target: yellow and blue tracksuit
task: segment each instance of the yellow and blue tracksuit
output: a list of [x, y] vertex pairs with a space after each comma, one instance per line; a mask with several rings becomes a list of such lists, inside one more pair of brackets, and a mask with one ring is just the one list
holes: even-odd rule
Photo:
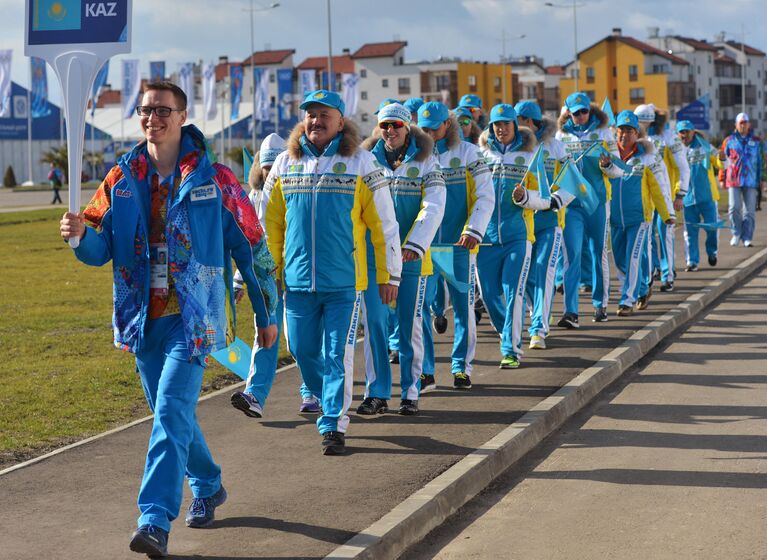
[[584, 240], [588, 246], [592, 269], [592, 303], [595, 308], [607, 307], [609, 296], [609, 264], [607, 252], [607, 232], [610, 219], [610, 178], [619, 178], [622, 172], [615, 164], [602, 169], [596, 157], [577, 158], [596, 143], [618, 158], [618, 152], [613, 133], [609, 128], [607, 116], [596, 105], [591, 104], [589, 121], [583, 126], [576, 126], [568, 114], [560, 118], [556, 138], [563, 142], [568, 153], [577, 163], [578, 168], [597, 194], [600, 203], [591, 216], [585, 212], [579, 201], [575, 200], [568, 207], [566, 213], [567, 226], [563, 232], [563, 264], [565, 312], [577, 315], [579, 309], [578, 292], [581, 281], [581, 265]]
[[622, 285], [620, 305], [633, 306], [638, 298], [647, 293], [649, 262], [646, 250], [653, 209], [655, 207], [664, 221], [671, 217], [660, 185], [664, 179], [662, 162], [658, 161], [650, 142], [642, 140], [637, 144], [636, 151], [625, 159], [632, 171], [625, 171], [621, 178], [611, 179], [612, 191], [610, 222], [613, 257], [619, 273], [619, 279]]
[[[226, 347], [234, 338], [235, 317], [231, 286], [233, 258], [245, 280], [258, 327], [273, 323], [277, 292], [273, 276], [274, 264], [268, 253], [260, 224], [235, 175], [228, 168], [214, 163], [201, 132], [192, 125], [183, 128], [178, 163], [169, 184], [166, 210], [156, 217], [151, 213], [150, 186], [156, 176], [144, 141], [123, 157], [109, 173], [85, 209], [86, 232], [74, 254], [88, 265], [100, 266], [112, 260], [114, 280], [114, 337], [116, 346], [134, 353], [145, 396], [154, 416], [138, 503], [140, 514], [138, 525], [151, 524], [168, 531], [180, 511], [185, 473], [195, 498], [208, 498], [221, 487], [221, 470], [212, 457], [196, 419], [195, 411], [204, 372], [206, 354]], [[157, 318], [148, 318], [153, 269], [164, 264], [173, 284], [167, 284], [177, 302], [177, 311]], [[150, 227], [163, 229], [167, 252], [165, 261], [151, 262]]]
[[[424, 356], [423, 315], [427, 277], [433, 272], [429, 248], [444, 213], [445, 201], [445, 184], [437, 161], [433, 153], [433, 143], [427, 135], [415, 127], [411, 127], [405, 157], [400, 165], [393, 170], [387, 161], [384, 140], [373, 137], [364, 143], [363, 147], [370, 148], [378, 164], [387, 176], [403, 249], [413, 250], [421, 258], [403, 264], [395, 311], [398, 325], [401, 399], [419, 400], [420, 376], [423, 371]], [[366, 385], [365, 397], [390, 398], [392, 383], [391, 368], [388, 358], [388, 338], [389, 306], [382, 303], [376, 286], [369, 286], [364, 294], [362, 319], [365, 329], [364, 349], [365, 353]], [[369, 270], [376, 262], [368, 262]]]
[[[718, 220], [718, 210], [717, 203], [720, 197], [715, 175], [715, 171], [720, 165], [716, 150], [697, 133], [685, 152], [690, 171], [689, 189], [683, 200], [684, 205], [685, 231], [685, 257], [688, 265], [698, 264], [700, 259], [698, 240], [699, 228], [694, 224], [705, 223], [715, 225]], [[718, 252], [718, 228], [712, 227], [706, 230], [705, 248], [708, 257], [716, 257]]]
[[[463, 234], [469, 235], [481, 243], [494, 206], [494, 191], [490, 172], [476, 145], [459, 140], [456, 133], [436, 142], [436, 153], [445, 179], [447, 194], [444, 216], [433, 243], [455, 245]], [[474, 314], [476, 258], [479, 247], [472, 251], [453, 246], [454, 271], [457, 280], [469, 285], [468, 291], [463, 293], [454, 286], [447, 283], [438, 273], [429, 277], [427, 285], [427, 302], [432, 301], [431, 309], [443, 316], [448, 292], [453, 305], [454, 321], [454, 333], [451, 357], [451, 372], [470, 375], [476, 348], [476, 319]], [[424, 367], [425, 373], [434, 373], [432, 344], [428, 362]], [[424, 328], [427, 333], [432, 333], [429, 309], [424, 314]], [[453, 119], [451, 130], [456, 131], [460, 128]]]
[[[534, 154], [536, 143], [533, 133], [527, 128], [518, 128], [515, 137], [511, 144], [504, 146], [496, 140], [492, 130], [485, 131], [480, 139], [483, 155], [491, 172], [494, 187], [495, 205], [487, 227], [485, 236], [477, 258], [481, 295], [494, 327], [501, 337], [500, 349], [502, 356], [520, 357], [522, 353], [520, 347], [524, 316], [525, 287], [530, 267], [532, 244], [535, 240], [534, 233], [534, 210], [543, 210], [549, 208], [549, 202], [541, 199], [537, 190], [538, 186], [532, 174], [526, 174], [529, 163]], [[518, 204], [513, 201], [512, 193], [520, 182], [527, 189], [525, 199]]]
[[321, 153], [305, 136], [303, 123], [296, 126], [289, 139], [287, 151], [277, 156], [264, 188], [260, 214], [265, 217], [268, 244], [284, 286], [288, 346], [295, 358], [309, 391], [321, 399], [323, 413], [316, 423], [321, 434], [331, 431], [345, 432], [349, 422], [347, 412], [352, 400], [354, 347], [362, 293], [369, 285], [365, 233], [369, 229], [375, 257], [377, 283], [398, 285], [402, 266], [398, 229], [387, 179], [370, 153], [359, 148], [359, 137], [353, 124], [347, 120], [343, 129]]
[[[648, 130], [649, 139], [655, 147], [656, 157], [662, 160], [667, 172], [667, 185], [661, 185], [664, 189], [664, 195], [668, 194], [668, 203], [677, 198], [683, 198], [687, 194], [690, 177], [690, 170], [685, 155], [685, 147], [676, 135], [668, 128], [657, 132], [652, 124]], [[656, 210], [653, 214], [653, 226], [651, 230], [653, 269], [660, 270], [662, 283], [673, 282], [675, 269], [674, 262], [675, 252], [674, 248], [675, 224], [666, 224], [660, 218], [659, 214]], [[673, 213], [673, 203], [669, 207]]]
[[[560, 261], [565, 212], [564, 208], [556, 210], [536, 211], [534, 226], [535, 242], [532, 247], [531, 268], [526, 287], [526, 293], [532, 307], [531, 324], [528, 331], [531, 336], [536, 335], [544, 337], [548, 335], [550, 327], [549, 323], [554, 295], [557, 266]], [[544, 117], [542, 127], [535, 133], [544, 150], [544, 163], [548, 179], [551, 185], [560, 167], [569, 157], [563, 143], [553, 137], [555, 132], [555, 123]]]

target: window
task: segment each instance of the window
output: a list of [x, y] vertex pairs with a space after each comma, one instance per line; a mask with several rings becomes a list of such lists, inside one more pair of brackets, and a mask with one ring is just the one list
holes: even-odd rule
[[360, 69], [360, 77], [362, 78], [366, 78], [367, 76], [367, 70], [365, 69]]
[[697, 67], [697, 74], [700, 75], [701, 73], [701, 68], [699, 64]]
[[361, 91], [360, 94], [360, 99], [362, 100], [366, 100], [368, 99], [368, 95], [367, 91]]
[[710, 76], [708, 81], [709, 83], [709, 87], [713, 86], [712, 85], [712, 79]]
[[469, 75], [468, 77], [468, 81], [469, 91], [473, 93], [477, 91], [477, 80], [475, 75]]
[[629, 68], [629, 80], [632, 81], [636, 81], [638, 78], [638, 69], [637, 65], [630, 65]]
[[586, 71], [587, 83], [591, 84], [594, 83], [595, 79], [595, 72], [593, 67], [587, 67]]
[[630, 103], [645, 103], [645, 88], [630, 88]]
[[618, 67], [614, 66], [612, 68], [612, 75], [613, 77], [617, 77], [617, 68]]
[[446, 74], [441, 74], [439, 75], [435, 75], [435, 81], [436, 91], [450, 90], [450, 76]]
[[405, 94], [410, 94], [411, 90], [410, 85], [410, 78], [398, 78], [398, 92], [400, 95]]
[[497, 92], [501, 91], [502, 87], [502, 79], [499, 77], [495, 77], [494, 82], [494, 90]]
[[389, 86], [389, 80], [387, 79], [382, 79], [382, 87], [384, 88], [388, 88]]
[[594, 90], [585, 90], [584, 92], [586, 93], [592, 102], [595, 100], [596, 94]]
[[617, 89], [613, 89], [612, 92], [612, 96], [613, 98], [616, 102], [617, 104]]
[[367, 113], [362, 113], [361, 117], [361, 121], [363, 122], [367, 122], [369, 119], [369, 114]]
[[277, 73], [273, 72], [269, 72], [269, 82], [271, 83], [275, 83], [275, 78], [276, 80], [275, 74]]

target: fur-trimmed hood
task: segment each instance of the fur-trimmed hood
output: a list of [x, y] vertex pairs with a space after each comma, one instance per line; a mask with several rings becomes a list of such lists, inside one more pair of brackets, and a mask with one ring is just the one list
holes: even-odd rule
[[470, 133], [468, 137], [465, 137], [465, 141], [478, 146], [480, 136], [482, 135], [482, 130], [479, 126], [476, 121], [472, 121]]
[[457, 120], [452, 113], [449, 118], [450, 124], [446, 134], [445, 138], [447, 145], [448, 150], [452, 150], [458, 146], [461, 141], [461, 138], [459, 130], [459, 126]]
[[[358, 150], [361, 141], [361, 137], [358, 127], [350, 120], [346, 118], [342, 132], [344, 136], [338, 148], [338, 154], [345, 157], [350, 157]], [[287, 150], [291, 158], [295, 160], [300, 159], [303, 155], [303, 151], [299, 140], [305, 131], [305, 126], [303, 122], [299, 122], [292, 131], [287, 142]]]
[[249, 174], [248, 179], [248, 183], [252, 190], [259, 191], [263, 189], [264, 183], [262, 177], [260, 161], [260, 149], [255, 155]]
[[[418, 162], [424, 162], [429, 157], [433, 155], [434, 143], [430, 136], [417, 127], [411, 125], [409, 134], [412, 136], [419, 151], [413, 159]], [[362, 142], [360, 147], [371, 152], [379, 140], [382, 139], [382, 132], [380, 128], [376, 127], [370, 137], [369, 137]]]
[[544, 115], [541, 120], [543, 130], [541, 135], [538, 139], [538, 143], [544, 143], [553, 138], [557, 130], [557, 125], [555, 121], [551, 118]]
[[661, 111], [656, 108], [655, 113], [655, 118], [648, 128], [652, 128], [654, 130], [654, 134], [658, 135], [662, 134], [668, 121], [668, 115], [665, 111]]
[[[519, 151], [526, 151], [533, 152], [538, 143], [532, 130], [527, 127], [523, 127], [517, 126], [517, 134], [522, 137], [522, 143], [518, 150]], [[479, 144], [480, 148], [484, 149], [488, 149], [489, 128], [480, 133]]]
[[[590, 105], [590, 113], [596, 116], [599, 122], [598, 129], [607, 128], [609, 123], [609, 119], [606, 113], [599, 108], [596, 104], [592, 103]], [[571, 115], [568, 109], [559, 118], [557, 122], [558, 128], [559, 130], [563, 130], [564, 125], [570, 120]]]

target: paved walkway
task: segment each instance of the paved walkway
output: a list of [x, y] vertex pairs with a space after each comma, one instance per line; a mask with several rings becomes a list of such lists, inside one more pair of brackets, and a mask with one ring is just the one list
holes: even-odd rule
[[767, 558], [767, 436], [767, 272], [763, 271], [668, 343], [666, 348], [649, 356], [625, 382], [566, 424], [560, 432], [429, 537], [422, 544], [404, 554], [402, 558], [469, 559], [503, 558], [528, 560], [561, 558], [680, 559]]
[[[654, 295], [649, 309], [629, 318], [610, 317], [609, 323], [593, 324], [584, 309], [581, 331], [553, 330], [547, 351], [527, 351], [519, 371], [499, 371], [498, 339], [485, 319], [478, 328], [479, 340], [473, 388], [469, 393], [443, 389], [422, 398], [420, 415], [411, 418], [389, 414], [370, 419], [353, 416], [347, 439], [347, 457], [322, 457], [314, 418], [297, 414], [299, 375], [293, 367], [279, 374], [262, 420], [248, 419], [230, 407], [227, 391], [201, 402], [197, 413], [215, 457], [222, 464], [230, 501], [217, 512], [217, 521], [210, 530], [191, 530], [176, 521], [170, 542], [171, 552], [187, 558], [322, 558], [393, 509], [397, 505], [494, 436], [639, 330], [758, 250], [734, 249], [723, 243], [719, 266], [691, 274], [680, 273], [675, 293]], [[150, 426], [145, 422], [0, 477], [3, 535], [0, 554], [15, 560], [73, 558], [81, 559], [136, 558], [126, 547], [137, 516], [135, 502]], [[437, 338], [438, 385], [449, 386], [449, 337]], [[354, 408], [360, 402], [362, 391], [361, 354], [357, 352]], [[757, 246], [762, 248], [767, 240], [767, 227], [758, 229]], [[565, 509], [561, 501], [555, 507]]]
[[[62, 190], [60, 194], [64, 204], [51, 205], [53, 194], [52, 190], [14, 192], [10, 189], [0, 188], [0, 213], [14, 212], [18, 211], [44, 209], [58, 207], [62, 208], [62, 212], [66, 209], [68, 202], [68, 190]], [[83, 205], [89, 201], [95, 191], [91, 189], [81, 191], [81, 200]]]

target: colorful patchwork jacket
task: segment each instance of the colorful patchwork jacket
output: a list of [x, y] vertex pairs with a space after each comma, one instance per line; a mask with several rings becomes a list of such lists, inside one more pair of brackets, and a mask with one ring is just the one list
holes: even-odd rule
[[741, 187], [754, 188], [759, 188], [762, 180], [763, 154], [763, 148], [761, 140], [750, 131], [747, 136], [741, 136], [737, 131], [723, 139], [722, 148], [726, 156], [725, 167], [720, 174], [720, 178], [725, 184], [725, 188]]
[[[234, 174], [227, 168], [214, 162], [214, 156], [208, 152], [203, 135], [194, 125], [182, 128], [181, 150], [173, 190], [169, 197], [166, 226], [169, 272], [175, 286], [190, 356], [202, 356], [225, 347], [234, 339], [235, 318], [232, 289], [232, 257], [243, 274], [258, 326], [262, 327], [275, 322], [276, 292], [273, 261], [267, 249], [262, 230], [252, 206]], [[141, 348], [150, 297], [149, 233], [151, 163], [147, 153], [146, 142], [142, 142], [122, 157], [109, 172], [85, 210], [86, 232], [75, 252], [78, 259], [89, 265], [100, 266], [112, 259], [114, 280], [114, 304], [113, 325], [115, 345], [133, 353]]]

